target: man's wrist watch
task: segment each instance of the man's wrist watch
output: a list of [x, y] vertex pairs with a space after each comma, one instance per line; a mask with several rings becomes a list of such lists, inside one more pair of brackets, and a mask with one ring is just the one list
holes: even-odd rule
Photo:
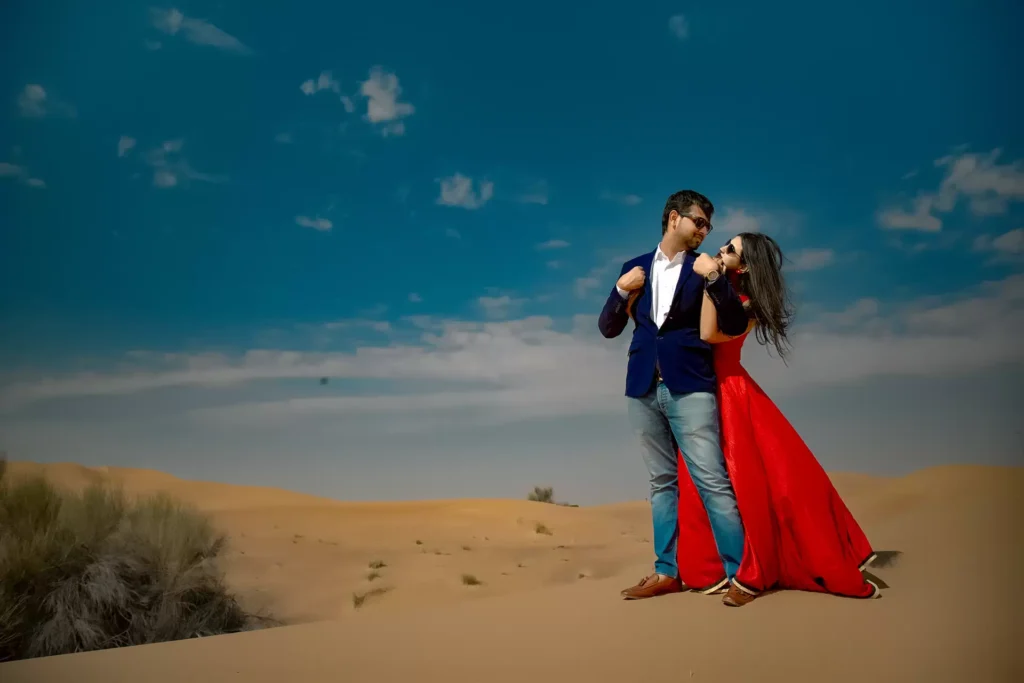
[[706, 278], [707, 284], [712, 284], [716, 282], [720, 275], [720, 272], [717, 270], [713, 270], [707, 274]]

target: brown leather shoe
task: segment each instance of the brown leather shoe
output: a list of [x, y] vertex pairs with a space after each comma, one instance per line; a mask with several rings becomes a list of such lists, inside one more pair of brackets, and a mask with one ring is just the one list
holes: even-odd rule
[[734, 584], [730, 584], [727, 592], [722, 601], [726, 606], [735, 607], [741, 607], [753, 601], [757, 596], [741, 589]]
[[679, 579], [665, 576], [656, 573], [642, 579], [634, 586], [626, 589], [621, 592], [622, 598], [633, 600], [654, 597], [672, 593], [677, 593], [683, 590], [682, 584]]

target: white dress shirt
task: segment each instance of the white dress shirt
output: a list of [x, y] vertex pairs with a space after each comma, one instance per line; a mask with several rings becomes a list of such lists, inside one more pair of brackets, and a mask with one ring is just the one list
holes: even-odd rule
[[[652, 264], [648, 275], [651, 285], [652, 297], [650, 315], [656, 326], [660, 328], [666, 319], [674, 297], [686, 252], [681, 250], [670, 260], [662, 250], [659, 245], [655, 252]], [[618, 293], [624, 298], [628, 298], [629, 292], [617, 287]]]

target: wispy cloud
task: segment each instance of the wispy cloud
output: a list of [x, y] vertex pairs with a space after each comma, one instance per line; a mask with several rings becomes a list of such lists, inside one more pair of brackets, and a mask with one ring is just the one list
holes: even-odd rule
[[117, 149], [118, 153], [118, 157], [124, 157], [129, 151], [135, 147], [137, 142], [135, 138], [122, 135], [119, 139]]
[[164, 142], [158, 147], [149, 151], [145, 157], [145, 161], [153, 170], [153, 185], [158, 188], [167, 189], [176, 187], [189, 181], [195, 181], [211, 183], [222, 183], [228, 180], [227, 176], [210, 174], [198, 171], [191, 166], [181, 153], [184, 143], [183, 139], [172, 139]]
[[795, 272], [819, 270], [835, 262], [835, 253], [832, 249], [822, 248], [805, 248], [794, 252], [789, 257], [789, 263], [786, 264], [787, 269]]
[[47, 186], [44, 181], [30, 175], [28, 169], [23, 166], [8, 162], [0, 162], [0, 178], [7, 178], [19, 181], [29, 187], [37, 189], [43, 189]]
[[317, 79], [308, 79], [299, 86], [301, 91], [308, 96], [314, 95], [319, 92], [326, 90], [337, 95], [344, 108], [347, 113], [353, 113], [355, 110], [355, 103], [350, 96], [342, 92], [340, 83], [334, 78], [331, 71], [324, 70], [320, 73]]
[[878, 223], [885, 228], [939, 232], [943, 226], [940, 215], [951, 212], [962, 202], [966, 202], [969, 211], [976, 216], [987, 216], [1007, 213], [1010, 203], [1024, 201], [1024, 161], [1019, 160], [1007, 163], [998, 162], [1003, 152], [998, 148], [986, 153], [973, 153], [960, 150], [936, 160], [934, 166], [945, 171], [937, 190], [918, 193], [912, 202], [910, 211], [898, 205], [883, 207], [877, 214]]
[[329, 219], [318, 217], [311, 217], [300, 215], [295, 217], [295, 223], [300, 226], [313, 229], [324, 232], [329, 231], [333, 228], [333, 223]]
[[[486, 323], [418, 318], [410, 323], [419, 331], [417, 343], [364, 346], [350, 352], [255, 349], [239, 353], [145, 354], [126, 359], [125, 370], [63, 374], [2, 385], [0, 403], [6, 411], [21, 410], [38, 401], [96, 396], [132, 396], [169, 387], [213, 388], [254, 382], [323, 377], [375, 380], [381, 387], [381, 395], [302, 398], [264, 401], [265, 385], [238, 404], [192, 411], [194, 418], [225, 423], [265, 424], [269, 420], [295, 420], [312, 415], [393, 414], [397, 410], [474, 418], [510, 420], [576, 414], [620, 414], [624, 365], [623, 350], [629, 335], [611, 342], [597, 335], [593, 314], [562, 322], [541, 316]], [[787, 367], [758, 351], [753, 337], [745, 361], [752, 374], [776, 397], [817, 387], [855, 382], [871, 377], [941, 377], [975, 373], [988, 368], [1024, 363], [1024, 276], [1018, 275], [940, 300], [931, 297], [889, 307], [867, 298], [793, 329], [794, 352]], [[506, 294], [477, 301], [497, 317], [503, 317], [517, 300]]]
[[440, 205], [458, 207], [470, 210], [478, 209], [485, 205], [493, 196], [494, 188], [493, 182], [485, 180], [477, 182], [477, 190], [473, 190], [473, 179], [456, 172], [453, 176], [439, 179], [441, 187], [439, 196], [436, 203]]
[[715, 232], [727, 237], [723, 237], [724, 240], [743, 232], [759, 232], [762, 227], [762, 219], [750, 213], [744, 208], [727, 208], [721, 217], [714, 217], [712, 221], [714, 225]]
[[518, 199], [519, 203], [528, 204], [547, 205], [549, 202], [549, 189], [546, 181], [538, 181], [527, 191], [521, 194]]
[[618, 256], [606, 260], [590, 269], [586, 274], [575, 279], [573, 286], [574, 293], [579, 298], [588, 298], [595, 290], [602, 289], [609, 290], [614, 283], [617, 276], [617, 269], [627, 260]]
[[1018, 228], [996, 236], [980, 235], [974, 240], [973, 247], [975, 251], [989, 254], [994, 262], [1019, 262], [1024, 261], [1024, 228]]
[[913, 202], [913, 208], [909, 211], [896, 207], [887, 207], [880, 210], [877, 217], [880, 224], [885, 228], [897, 230], [914, 230], [926, 232], [937, 232], [941, 230], [942, 224], [941, 220], [932, 214], [936, 199], [935, 195], [921, 194]]
[[477, 299], [477, 304], [483, 311], [486, 316], [491, 319], [507, 319], [518, 312], [519, 308], [526, 302], [526, 299], [514, 297], [510, 295], [505, 294], [497, 296], [482, 296]]
[[413, 292], [408, 295], [409, 302], [414, 303], [420, 303], [423, 301], [422, 297], [419, 293]]
[[643, 201], [639, 195], [633, 194], [619, 194], [606, 191], [601, 194], [601, 200], [617, 203], [626, 206], [635, 206], [639, 204]]
[[402, 135], [405, 131], [404, 119], [415, 112], [414, 105], [400, 100], [402, 90], [396, 74], [387, 72], [377, 65], [370, 70], [369, 78], [360, 84], [360, 94], [367, 99], [366, 121], [379, 125], [381, 135]]
[[26, 84], [16, 100], [22, 117], [33, 118], [56, 117], [73, 118], [78, 114], [75, 107], [62, 101], [39, 84]]
[[568, 248], [571, 244], [565, 240], [557, 239], [553, 239], [535, 245], [538, 250], [547, 250]]
[[241, 55], [252, 55], [252, 50], [235, 37], [227, 33], [211, 23], [204, 20], [185, 16], [182, 12], [175, 8], [167, 9], [151, 8], [150, 13], [150, 19], [152, 26], [166, 34], [173, 36], [180, 34], [190, 43], [206, 46]]
[[316, 80], [310, 79], [303, 82], [300, 86], [300, 90], [308, 96], [314, 95], [316, 93], [323, 90], [328, 90], [340, 95], [340, 83], [332, 77], [332, 71], [322, 71]]
[[677, 14], [669, 18], [668, 26], [671, 34], [677, 39], [681, 41], [686, 40], [689, 36], [689, 23], [685, 16], [681, 14]]
[[730, 205], [717, 210], [712, 220], [714, 227], [715, 240], [721, 243], [742, 232], [761, 232], [777, 238], [791, 238], [800, 232], [804, 217], [798, 212], [781, 207], [774, 207], [767, 209], [756, 207]]

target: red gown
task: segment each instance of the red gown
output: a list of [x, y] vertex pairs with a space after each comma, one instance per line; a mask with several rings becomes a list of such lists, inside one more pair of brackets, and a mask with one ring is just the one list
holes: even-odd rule
[[[823, 592], [867, 599], [876, 595], [878, 587], [863, 576], [862, 569], [875, 558], [871, 546], [816, 458], [786, 418], [741, 365], [741, 351], [746, 335], [714, 346], [723, 452], [745, 530], [744, 554], [734, 582], [750, 593], [757, 594], [768, 589], [790, 589]], [[711, 592], [726, 585], [726, 578], [704, 506], [690, 477], [680, 475], [679, 532], [677, 559], [682, 582], [692, 589]], [[680, 456], [679, 470], [682, 475], [687, 469]]]

